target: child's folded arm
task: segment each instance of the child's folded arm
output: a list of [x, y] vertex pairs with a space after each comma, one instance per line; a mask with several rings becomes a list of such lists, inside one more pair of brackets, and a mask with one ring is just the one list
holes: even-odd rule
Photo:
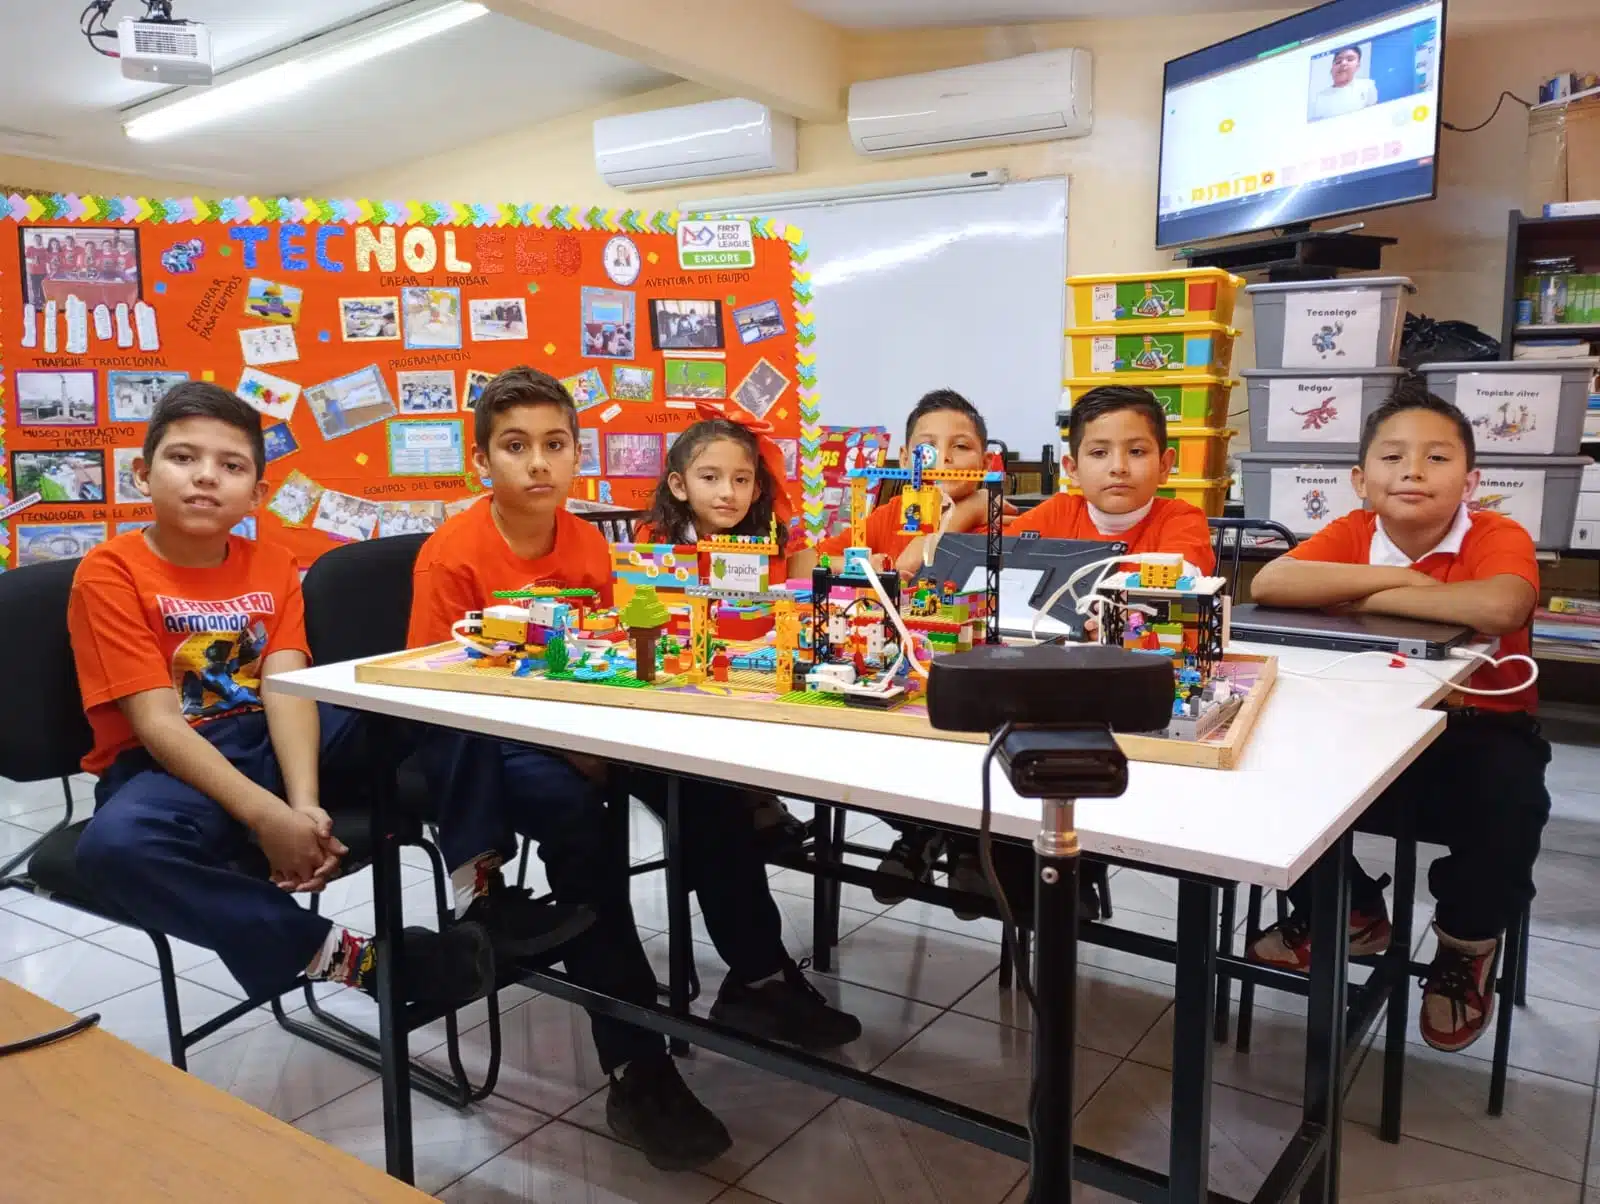
[[1406, 586], [1376, 592], [1357, 603], [1355, 609], [1365, 612], [1460, 624], [1483, 634], [1497, 636], [1520, 630], [1527, 625], [1538, 595], [1529, 582], [1520, 575], [1501, 574], [1489, 578], [1420, 587]]
[[1308, 560], [1285, 555], [1262, 567], [1251, 583], [1251, 598], [1262, 605], [1296, 608], [1321, 608], [1355, 603], [1383, 591], [1404, 588], [1437, 588], [1437, 582], [1422, 573], [1403, 567]]

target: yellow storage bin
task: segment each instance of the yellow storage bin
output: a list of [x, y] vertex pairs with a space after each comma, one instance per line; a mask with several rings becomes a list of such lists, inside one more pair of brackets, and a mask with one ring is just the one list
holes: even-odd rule
[[1211, 480], [1226, 476], [1229, 441], [1236, 432], [1232, 429], [1168, 426], [1168, 446], [1178, 451], [1173, 471], [1176, 478]]
[[[1125, 382], [1149, 389], [1163, 406], [1170, 423], [1180, 423], [1187, 426], [1221, 427], [1227, 420], [1231, 393], [1239, 381], [1202, 373], [1153, 373]], [[1069, 408], [1085, 393], [1108, 383], [1105, 378], [1073, 377], [1062, 382]]]
[[1204, 320], [1228, 324], [1233, 316], [1237, 293], [1246, 281], [1219, 268], [1193, 268], [1153, 272], [1079, 276], [1068, 278], [1071, 324], [1078, 327], [1144, 320], [1169, 322]]
[[1191, 479], [1174, 476], [1158, 492], [1159, 496], [1172, 497], [1189, 502], [1198, 507], [1209, 517], [1222, 516], [1232, 479], [1224, 477], [1219, 479]]
[[1234, 341], [1240, 332], [1219, 322], [1135, 322], [1067, 331], [1072, 376], [1099, 378], [1101, 382], [1136, 383], [1136, 378], [1158, 374], [1185, 373], [1226, 377], [1231, 367]]

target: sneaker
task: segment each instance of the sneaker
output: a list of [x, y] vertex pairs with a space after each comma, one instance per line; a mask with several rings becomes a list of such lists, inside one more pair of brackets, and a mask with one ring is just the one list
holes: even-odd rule
[[712, 1019], [764, 1039], [794, 1045], [809, 1051], [830, 1050], [849, 1043], [862, 1036], [861, 1023], [853, 1016], [831, 1006], [803, 974], [810, 960], [786, 964], [781, 977], [748, 986], [725, 980], [709, 1012]]
[[[956, 855], [949, 874], [949, 885], [952, 890], [993, 900], [993, 890], [983, 871], [978, 853], [963, 853]], [[969, 922], [982, 918], [983, 913], [965, 909], [958, 903], [952, 906], [953, 914], [959, 919]]]
[[1420, 1032], [1427, 1044], [1440, 1051], [1453, 1052], [1466, 1048], [1477, 1040], [1487, 1028], [1494, 1009], [1494, 973], [1499, 941], [1494, 938], [1477, 941], [1462, 941], [1448, 935], [1435, 923], [1433, 927], [1438, 943], [1434, 959], [1423, 981], [1423, 997], [1420, 1019]]
[[[488, 994], [495, 986], [495, 965], [491, 940], [485, 929], [477, 923], [459, 922], [439, 933], [425, 928], [411, 927], [404, 929], [404, 977], [399, 992], [402, 999], [414, 1003], [460, 1005]], [[371, 996], [377, 992], [377, 948], [375, 940], [365, 946], [353, 986]]]
[[792, 813], [780, 798], [773, 795], [757, 795], [752, 810], [758, 846], [765, 851], [777, 851], [798, 850], [809, 836], [810, 826]]
[[694, 1170], [713, 1161], [732, 1146], [731, 1138], [723, 1123], [696, 1098], [683, 1081], [672, 1058], [664, 1051], [629, 1063], [620, 1076], [611, 1076], [606, 1104], [607, 1125], [619, 1139], [639, 1149], [657, 1170]]
[[508, 886], [498, 874], [491, 879], [488, 892], [474, 899], [461, 919], [481, 924], [489, 932], [497, 959], [504, 965], [523, 959], [546, 958], [555, 951], [588, 930], [594, 922], [594, 915], [587, 906], [562, 904], [552, 899], [535, 900], [531, 890]]
[[[877, 868], [879, 873], [922, 883], [931, 883], [933, 866], [943, 849], [944, 841], [942, 834], [928, 829], [912, 828], [901, 833]], [[906, 897], [887, 884], [880, 884], [873, 887], [873, 897], [880, 904], [891, 905], [903, 902]]]
[[[1309, 913], [1297, 913], [1268, 927], [1249, 948], [1247, 956], [1258, 963], [1301, 972], [1309, 972], [1311, 956]], [[1387, 951], [1391, 943], [1392, 930], [1382, 896], [1370, 911], [1352, 907], [1348, 919], [1349, 955], [1353, 957], [1375, 956]], [[1386, 877], [1378, 881], [1380, 886], [1388, 882]]]

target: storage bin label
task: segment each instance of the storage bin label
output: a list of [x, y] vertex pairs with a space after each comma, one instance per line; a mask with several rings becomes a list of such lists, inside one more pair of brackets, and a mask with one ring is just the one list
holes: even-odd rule
[[1271, 469], [1271, 489], [1268, 518], [1285, 526], [1298, 536], [1305, 536], [1319, 531], [1333, 520], [1362, 507], [1362, 502], [1352, 486], [1349, 467], [1292, 466]]
[[1469, 510], [1494, 512], [1511, 518], [1525, 527], [1536, 542], [1540, 537], [1545, 496], [1546, 476], [1545, 470], [1483, 469], [1476, 489], [1467, 502]]
[[1480, 453], [1501, 451], [1519, 454], [1551, 454], [1555, 452], [1556, 431], [1561, 391], [1561, 377], [1553, 374], [1466, 373], [1458, 376], [1455, 403], [1472, 422], [1477, 449]]
[[1296, 443], [1319, 442], [1353, 444], [1359, 442], [1362, 416], [1362, 379], [1358, 377], [1306, 377], [1269, 380], [1267, 436], [1273, 442]]
[[1377, 367], [1381, 325], [1381, 293], [1371, 289], [1347, 290], [1286, 293], [1283, 360], [1284, 367], [1338, 366], [1343, 367]]
[[1092, 287], [1092, 316], [1096, 323], [1135, 319], [1154, 319], [1182, 316], [1186, 313], [1186, 282], [1179, 280], [1152, 280], [1098, 284]]
[[1180, 333], [1168, 335], [1111, 335], [1094, 337], [1091, 346], [1091, 364], [1093, 374], [1106, 374], [1127, 372], [1162, 371], [1171, 368], [1181, 369], [1188, 366], [1186, 340]]

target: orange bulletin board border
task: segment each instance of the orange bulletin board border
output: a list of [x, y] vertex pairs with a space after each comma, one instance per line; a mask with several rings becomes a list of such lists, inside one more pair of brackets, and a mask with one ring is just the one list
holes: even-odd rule
[[[471, 466], [470, 377], [527, 362], [590, 392], [579, 412], [585, 458], [572, 495], [631, 509], [646, 506], [667, 441], [696, 418], [690, 395], [708, 395], [766, 418], [794, 461], [805, 538], [820, 536], [824, 515], [808, 251], [799, 229], [750, 220], [752, 260], [713, 269], [686, 244], [704, 223], [681, 225], [678, 213], [539, 205], [246, 198], [219, 199], [0, 194], [0, 567], [68, 554], [150, 517], [149, 506], [118, 499], [118, 472], [144, 438], [143, 406], [162, 373], [185, 374], [238, 390], [261, 411], [269, 433], [268, 502], [253, 516], [257, 536], [288, 544], [304, 565], [338, 541], [406, 529], [482, 492]], [[703, 341], [677, 332], [671, 300], [700, 302]], [[12, 512], [20, 474], [50, 495]]]

